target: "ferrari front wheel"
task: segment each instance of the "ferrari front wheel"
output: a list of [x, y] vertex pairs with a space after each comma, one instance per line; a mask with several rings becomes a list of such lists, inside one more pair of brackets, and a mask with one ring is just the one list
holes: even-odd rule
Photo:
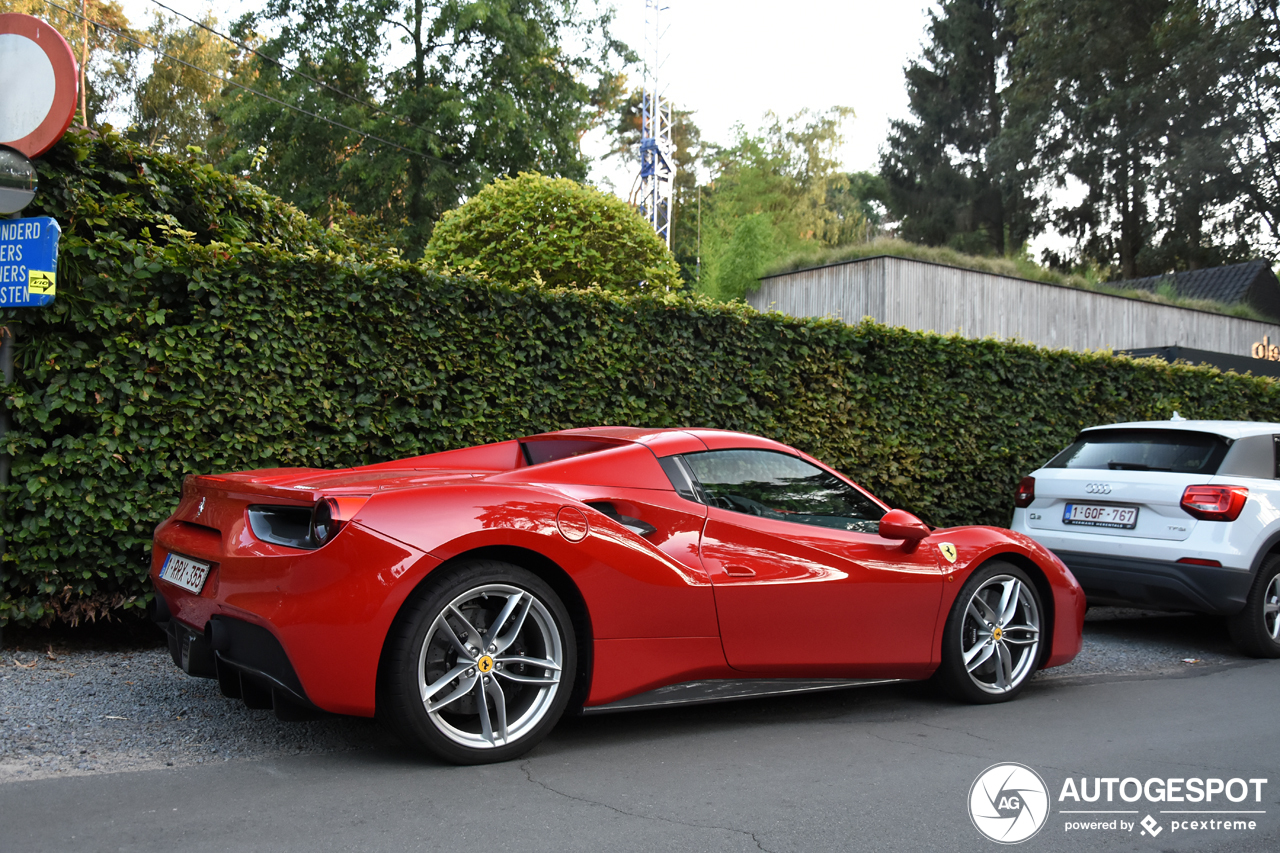
[[568, 613], [556, 593], [539, 577], [519, 566], [493, 561], [476, 561], [447, 571], [410, 600], [391, 633], [384, 665], [379, 715], [403, 738], [454, 764], [479, 764], [507, 760], [522, 755], [544, 738], [559, 720], [570, 698], [577, 666], [576, 647]]
[[975, 703], [991, 703], [1010, 700], [1021, 691], [1038, 667], [1042, 651], [1043, 610], [1037, 589], [1022, 570], [1008, 563], [992, 561], [977, 569], [963, 586], [951, 610], [944, 629], [941, 664], [935, 678], [944, 690], [956, 698]]

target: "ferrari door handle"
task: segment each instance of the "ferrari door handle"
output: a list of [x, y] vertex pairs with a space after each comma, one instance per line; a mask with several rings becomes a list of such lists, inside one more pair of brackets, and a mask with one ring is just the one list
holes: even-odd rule
[[730, 577], [754, 577], [756, 574], [754, 570], [746, 566], [729, 564], [709, 556], [704, 553], [701, 556], [704, 566], [709, 570], [713, 571], [717, 568], [724, 572], [724, 574]]

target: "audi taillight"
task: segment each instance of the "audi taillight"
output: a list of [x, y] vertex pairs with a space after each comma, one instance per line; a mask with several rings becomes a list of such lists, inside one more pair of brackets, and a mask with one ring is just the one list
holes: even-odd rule
[[320, 547], [332, 540], [342, 528], [368, 500], [368, 496], [341, 496], [321, 498], [313, 508], [310, 527], [310, 534], [315, 547]]
[[1248, 495], [1248, 487], [1238, 486], [1222, 486], [1198, 485], [1186, 487], [1181, 500], [1181, 507], [1189, 514], [1198, 519], [1210, 521], [1233, 521], [1238, 518], [1246, 502]]
[[1035, 500], [1035, 481], [1034, 477], [1028, 476], [1021, 479], [1015, 498], [1015, 506], [1019, 508], [1026, 508]]

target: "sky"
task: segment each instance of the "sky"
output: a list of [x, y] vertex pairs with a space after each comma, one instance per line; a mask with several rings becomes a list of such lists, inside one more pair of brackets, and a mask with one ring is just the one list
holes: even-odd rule
[[[857, 116], [846, 124], [840, 158], [846, 171], [879, 171], [879, 149], [886, 143], [890, 120], [910, 118], [903, 68], [921, 55], [934, 0], [658, 0], [663, 62], [659, 70], [660, 87], [677, 108], [693, 110], [704, 141], [731, 144], [737, 123], [750, 132], [761, 129], [768, 110], [786, 119], [802, 110], [821, 111], [837, 105], [852, 108]], [[595, 159], [589, 180], [626, 198], [639, 172], [639, 160], [602, 159], [608, 148], [600, 131], [584, 138], [584, 152]], [[615, 0], [615, 35], [645, 57], [648, 13], [645, 0]], [[1073, 242], [1051, 228], [1029, 242], [1030, 255], [1038, 259], [1046, 249], [1067, 253]], [[1073, 200], [1072, 191], [1053, 190], [1055, 204]], [[642, 71], [635, 69], [634, 87], [642, 84]]]
[[[853, 171], [878, 169], [878, 151], [887, 136], [889, 120], [908, 116], [903, 67], [919, 54], [932, 2], [913, 0], [792, 0], [783, 3], [752, 0], [659, 0], [663, 63], [659, 69], [660, 86], [677, 107], [691, 110], [705, 140], [730, 144], [736, 123], [751, 131], [759, 129], [768, 110], [786, 118], [804, 109], [819, 111], [835, 106], [851, 107], [857, 116], [845, 126], [846, 143], [841, 151], [844, 168]], [[646, 0], [625, 0], [616, 3], [615, 34], [642, 55], [646, 55]], [[624, 195], [639, 164], [620, 170], [612, 158], [591, 174], [598, 184], [611, 180]], [[604, 152], [597, 134], [587, 139], [587, 153], [597, 157]], [[637, 70], [632, 85], [640, 86], [643, 75]]]

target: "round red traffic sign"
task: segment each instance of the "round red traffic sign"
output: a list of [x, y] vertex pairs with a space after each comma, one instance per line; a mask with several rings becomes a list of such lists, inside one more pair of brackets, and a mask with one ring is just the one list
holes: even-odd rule
[[72, 50], [61, 34], [45, 21], [24, 14], [0, 13], [0, 79], [5, 83], [0, 88], [0, 144], [7, 145], [33, 159], [46, 151], [65, 133], [75, 114], [78, 89], [78, 69]]

